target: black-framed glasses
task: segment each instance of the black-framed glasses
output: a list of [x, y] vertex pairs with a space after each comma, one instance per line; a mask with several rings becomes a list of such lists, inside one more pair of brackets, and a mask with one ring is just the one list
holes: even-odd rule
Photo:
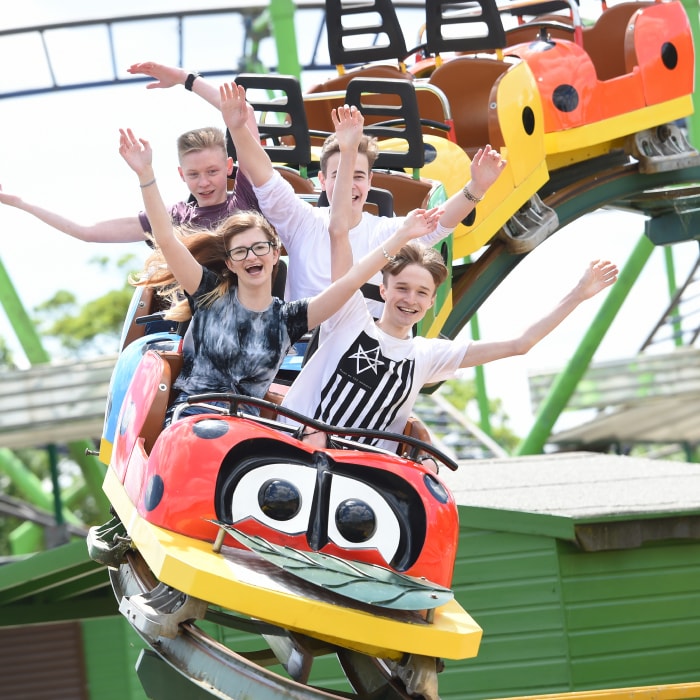
[[243, 261], [248, 255], [250, 250], [255, 256], [260, 257], [267, 255], [274, 246], [275, 248], [273, 241], [259, 241], [248, 247], [242, 246], [233, 248], [228, 250], [227, 253], [232, 261]]

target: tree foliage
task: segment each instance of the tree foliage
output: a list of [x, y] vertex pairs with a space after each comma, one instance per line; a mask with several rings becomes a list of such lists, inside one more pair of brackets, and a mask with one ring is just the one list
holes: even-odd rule
[[109, 265], [113, 264], [124, 273], [124, 283], [121, 288], [109, 291], [105, 294], [81, 305], [73, 293], [65, 290], [58, 290], [51, 298], [34, 308], [36, 323], [43, 337], [56, 339], [62, 348], [73, 357], [80, 357], [117, 351], [123, 324], [133, 293], [134, 289], [128, 282], [128, 275], [133, 269], [133, 256], [128, 255], [113, 263], [104, 258], [94, 258], [92, 262], [106, 269]]
[[[459, 410], [468, 415], [477, 423], [479, 422], [475, 381], [464, 379], [453, 379], [445, 382], [441, 387], [440, 391], [443, 396]], [[491, 437], [509, 453], [520, 443], [520, 437], [515, 434], [508, 425], [509, 418], [503, 407], [502, 401], [497, 398], [488, 400]]]

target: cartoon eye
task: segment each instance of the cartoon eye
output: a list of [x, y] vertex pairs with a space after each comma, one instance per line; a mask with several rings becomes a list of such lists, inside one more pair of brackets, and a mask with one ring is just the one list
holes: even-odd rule
[[339, 533], [349, 541], [355, 543], [360, 543], [368, 541], [376, 531], [376, 517], [374, 512], [368, 504], [358, 499], [347, 499], [339, 505], [335, 514], [335, 522]]
[[275, 521], [283, 521], [290, 520], [299, 512], [301, 503], [301, 495], [295, 485], [286, 480], [278, 479], [271, 479], [262, 485], [258, 493], [258, 504], [262, 512]]
[[344, 476], [335, 474], [332, 481], [329, 497], [328, 511], [330, 515], [328, 523], [328, 537], [337, 545], [347, 549], [374, 548], [378, 550], [386, 562], [391, 562], [398, 549], [401, 536], [401, 526], [395, 513], [383, 496], [373, 487], [361, 481]]
[[231, 509], [231, 519], [233, 523], [251, 517], [278, 531], [290, 534], [306, 533], [308, 527], [316, 481], [316, 472], [314, 468], [301, 465], [277, 462], [264, 465], [250, 471], [241, 478], [232, 494]]

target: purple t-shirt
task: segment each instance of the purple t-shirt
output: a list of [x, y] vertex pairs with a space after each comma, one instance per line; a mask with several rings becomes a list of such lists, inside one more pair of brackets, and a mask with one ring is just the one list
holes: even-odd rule
[[[234, 191], [228, 194], [226, 200], [220, 204], [211, 206], [199, 207], [193, 195], [186, 201], [177, 203], [170, 208], [170, 214], [174, 225], [186, 225], [197, 228], [212, 229], [221, 221], [239, 210], [259, 210], [258, 202], [250, 182], [239, 169], [236, 173]], [[145, 212], [141, 211], [138, 216], [143, 229], [145, 233], [152, 233], [151, 226]]]

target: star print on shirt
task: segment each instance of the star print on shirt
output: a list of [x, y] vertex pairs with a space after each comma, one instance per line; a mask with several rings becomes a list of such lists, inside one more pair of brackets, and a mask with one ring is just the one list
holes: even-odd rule
[[387, 428], [402, 409], [412, 389], [415, 362], [414, 358], [394, 359], [383, 354], [380, 342], [363, 330], [339, 357], [335, 371], [331, 373], [321, 390], [320, 401], [310, 413], [315, 418], [334, 425], [344, 425], [383, 430]]
[[358, 375], [370, 370], [376, 375], [378, 372], [378, 368], [383, 366], [387, 363], [380, 359], [381, 354], [378, 346], [366, 351], [360, 343], [357, 352], [348, 356], [348, 359], [356, 359], [356, 372]]

